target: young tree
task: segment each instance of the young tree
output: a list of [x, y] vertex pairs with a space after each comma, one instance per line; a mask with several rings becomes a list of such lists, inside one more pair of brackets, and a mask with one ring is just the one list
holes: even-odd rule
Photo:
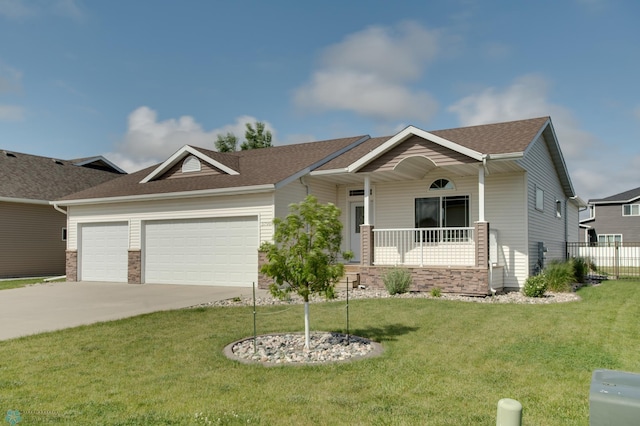
[[245, 150], [269, 147], [271, 147], [272, 136], [271, 132], [267, 130], [265, 132], [265, 124], [262, 122], [255, 122], [255, 128], [249, 123], [245, 123], [246, 129], [245, 133], [245, 137], [246, 141], [241, 144], [241, 150]]
[[305, 347], [309, 348], [310, 343], [309, 320], [309, 296], [315, 293], [323, 293], [328, 297], [333, 296], [335, 283], [344, 275], [344, 265], [338, 261], [340, 255], [347, 261], [353, 256], [351, 252], [340, 253], [342, 234], [342, 224], [340, 220], [340, 210], [333, 204], [320, 204], [314, 196], [310, 195], [300, 203], [290, 205], [290, 212], [285, 219], [274, 218], [274, 243], [266, 242], [261, 245], [261, 251], [266, 253], [268, 263], [262, 266], [261, 272], [274, 279], [275, 283], [270, 286], [271, 293], [276, 297], [294, 291], [304, 299], [305, 331]]
[[224, 136], [218, 133], [217, 138], [215, 145], [218, 152], [233, 152], [237, 150], [237, 137], [233, 133], [229, 132]]

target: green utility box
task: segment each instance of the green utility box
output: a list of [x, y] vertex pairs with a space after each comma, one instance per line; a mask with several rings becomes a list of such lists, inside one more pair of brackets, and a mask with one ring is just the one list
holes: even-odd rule
[[640, 374], [609, 370], [595, 370], [592, 376], [590, 392], [590, 426], [602, 426], [606, 425], [617, 426], [636, 426], [640, 424]]

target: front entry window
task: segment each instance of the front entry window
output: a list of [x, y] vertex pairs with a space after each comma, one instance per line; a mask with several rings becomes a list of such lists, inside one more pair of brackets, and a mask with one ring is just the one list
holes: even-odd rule
[[361, 232], [360, 226], [364, 224], [364, 206], [355, 206], [354, 218], [355, 222], [354, 224], [355, 226], [355, 233], [360, 234]]

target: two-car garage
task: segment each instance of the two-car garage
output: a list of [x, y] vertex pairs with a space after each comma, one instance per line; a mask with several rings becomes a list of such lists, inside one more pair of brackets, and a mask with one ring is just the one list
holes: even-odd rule
[[[234, 286], [250, 287], [257, 280], [259, 233], [257, 216], [243, 217], [203, 218], [141, 221], [141, 277], [143, 283]], [[128, 282], [129, 222], [124, 222], [81, 224], [79, 232], [79, 280], [86, 281]]]

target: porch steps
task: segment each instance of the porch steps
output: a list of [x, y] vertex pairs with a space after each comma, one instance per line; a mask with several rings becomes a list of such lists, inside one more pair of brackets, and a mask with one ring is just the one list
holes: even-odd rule
[[341, 279], [336, 285], [336, 289], [344, 289], [347, 284], [347, 278], [349, 285], [353, 288], [357, 288], [360, 283], [359, 265], [353, 265], [345, 264], [345, 275]]

